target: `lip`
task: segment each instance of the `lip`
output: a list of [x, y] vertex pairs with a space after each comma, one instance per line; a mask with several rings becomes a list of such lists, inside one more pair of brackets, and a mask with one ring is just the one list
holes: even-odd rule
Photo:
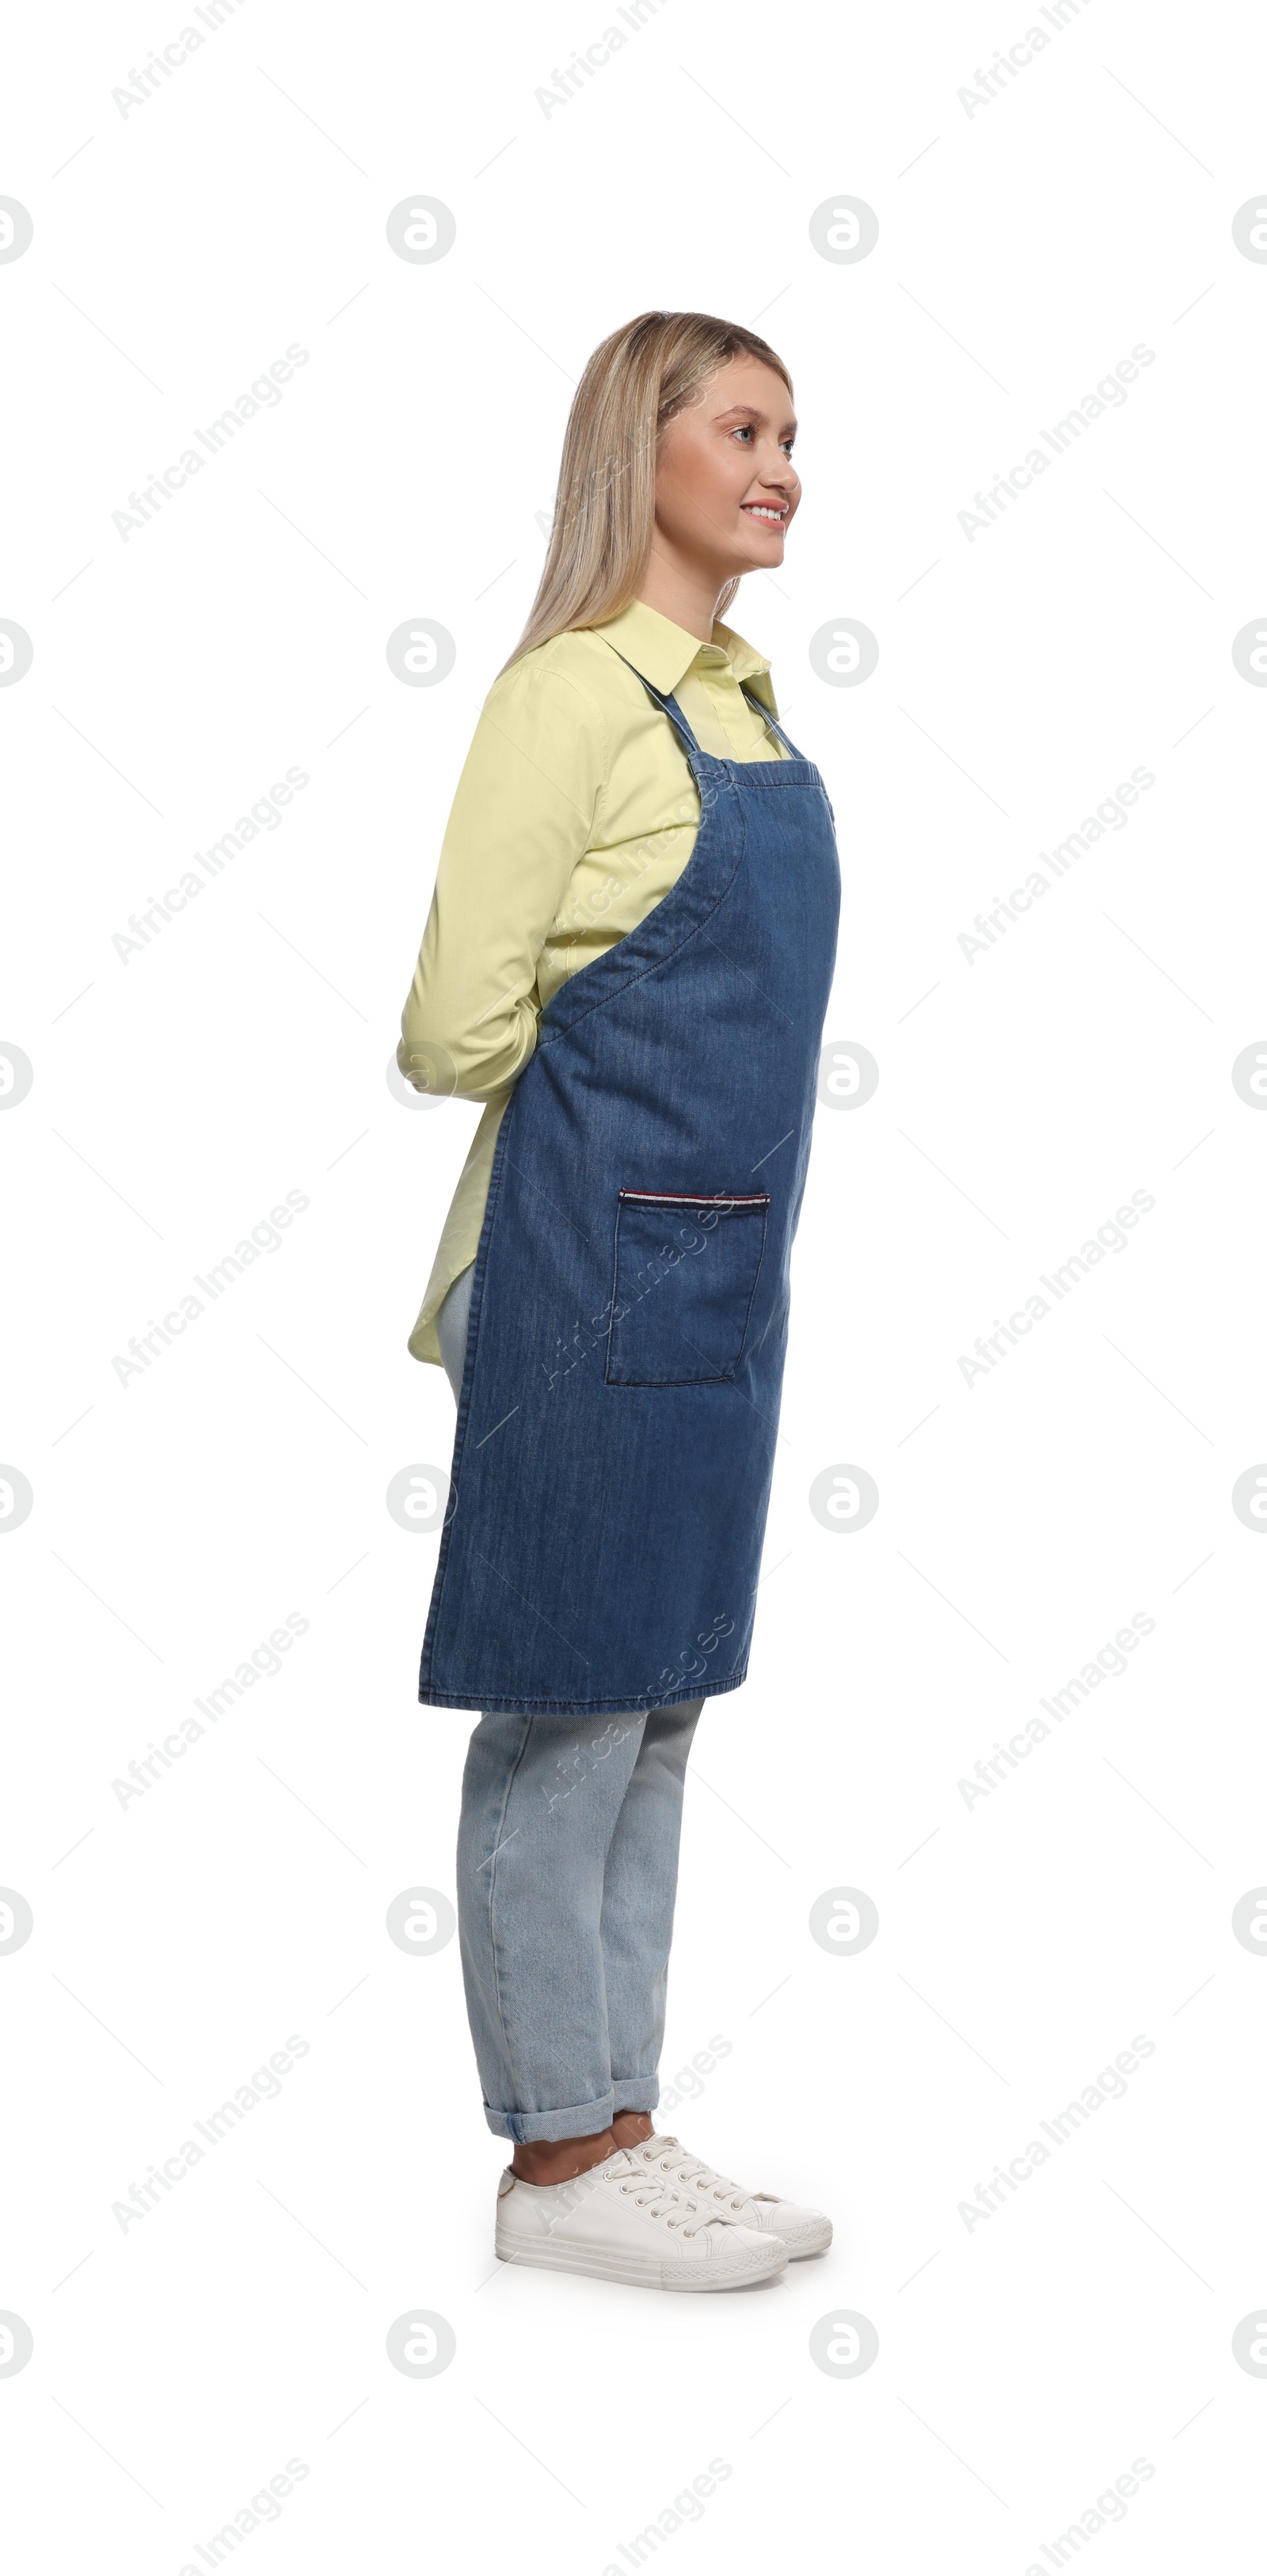
[[789, 515], [789, 505], [763, 504], [745, 504], [739, 505], [745, 515], [754, 516], [758, 510], [777, 509], [779, 513], [777, 520], [763, 520], [759, 523], [780, 527], [785, 526]]

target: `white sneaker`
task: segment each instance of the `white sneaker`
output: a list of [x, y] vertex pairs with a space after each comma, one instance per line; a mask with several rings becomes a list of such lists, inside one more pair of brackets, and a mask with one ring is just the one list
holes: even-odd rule
[[685, 2199], [627, 2150], [618, 2150], [582, 2174], [556, 2186], [532, 2186], [507, 2169], [499, 2183], [495, 2243], [497, 2256], [511, 2263], [585, 2274], [630, 2285], [670, 2290], [709, 2291], [743, 2287], [772, 2278], [785, 2269], [788, 2251], [777, 2234], [740, 2224]]
[[649, 2171], [661, 2176], [668, 2187], [691, 2200], [695, 2206], [738, 2224], [744, 2230], [782, 2241], [792, 2261], [825, 2251], [832, 2241], [832, 2224], [824, 2214], [766, 2193], [752, 2193], [717, 2173], [672, 2136], [655, 2135], [627, 2151]]

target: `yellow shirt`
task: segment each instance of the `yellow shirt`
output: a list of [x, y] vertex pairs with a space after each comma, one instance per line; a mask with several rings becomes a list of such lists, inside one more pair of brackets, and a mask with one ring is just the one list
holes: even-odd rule
[[703, 751], [744, 762], [788, 756], [739, 688], [741, 679], [777, 719], [768, 663], [720, 621], [708, 645], [637, 600], [604, 627], [563, 632], [519, 659], [490, 688], [457, 788], [441, 850], [432, 904], [403, 1018], [397, 1064], [416, 1087], [487, 1104], [456, 1189], [408, 1348], [417, 1359], [441, 1364], [434, 1317], [450, 1287], [477, 1255], [500, 1117], [536, 1043], [538, 1016], [564, 981], [633, 930], [672, 888], [691, 856], [699, 821], [699, 799], [677, 731], [656, 706], [636, 674], [676, 698]]

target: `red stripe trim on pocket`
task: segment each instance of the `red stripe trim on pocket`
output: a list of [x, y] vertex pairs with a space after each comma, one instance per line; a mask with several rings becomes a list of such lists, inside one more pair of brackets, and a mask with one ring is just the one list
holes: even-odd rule
[[640, 1203], [701, 1206], [765, 1206], [770, 1204], [770, 1194], [700, 1193], [672, 1193], [621, 1189], [618, 1194], [620, 1200]]

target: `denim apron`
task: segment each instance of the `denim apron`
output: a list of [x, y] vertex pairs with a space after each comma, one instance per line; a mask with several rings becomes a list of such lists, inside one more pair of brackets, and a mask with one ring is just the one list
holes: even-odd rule
[[789, 1310], [789, 1260], [807, 1173], [823, 1024], [833, 972], [840, 895], [832, 811], [819, 771], [775, 728], [790, 758], [749, 764], [705, 754], [675, 700], [643, 682], [682, 740], [701, 803], [697, 841], [679, 880], [639, 925], [563, 984], [540, 1017], [536, 1050], [516, 1083], [499, 1131], [473, 1282], [450, 1490], [422, 1655], [419, 1697], [425, 1704], [498, 1712], [584, 1716], [661, 1707], [740, 1688], [746, 1674], [774, 1454]]

